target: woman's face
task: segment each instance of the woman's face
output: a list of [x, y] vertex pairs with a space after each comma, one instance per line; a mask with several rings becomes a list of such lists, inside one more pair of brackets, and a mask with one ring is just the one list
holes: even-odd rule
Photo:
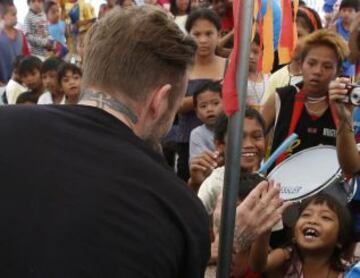
[[334, 50], [327, 46], [323, 46], [319, 45], [321, 46], [316, 46], [309, 50], [309, 51], [302, 63], [301, 67], [304, 80], [304, 90], [307, 95], [316, 96], [320, 96], [327, 95], [328, 87], [330, 82], [336, 77], [338, 69], [338, 61], [337, 56]]
[[304, 19], [300, 17], [296, 20], [297, 32], [297, 34], [299, 39], [304, 37], [310, 33], [311, 31], [308, 27]]
[[203, 57], [209, 56], [214, 54], [219, 38], [219, 33], [214, 24], [206, 19], [197, 19], [194, 23], [190, 31], [190, 35], [194, 38], [198, 46], [197, 51], [197, 55]]
[[183, 15], [186, 14], [187, 10], [187, 9], [189, 5], [190, 0], [176, 0], [176, 4], [178, 11], [179, 15]]

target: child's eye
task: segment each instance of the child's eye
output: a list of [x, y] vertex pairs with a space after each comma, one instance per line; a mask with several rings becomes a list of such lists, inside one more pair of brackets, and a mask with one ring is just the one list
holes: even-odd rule
[[327, 221], [333, 221], [333, 218], [329, 216], [323, 215], [322, 218], [323, 219]]

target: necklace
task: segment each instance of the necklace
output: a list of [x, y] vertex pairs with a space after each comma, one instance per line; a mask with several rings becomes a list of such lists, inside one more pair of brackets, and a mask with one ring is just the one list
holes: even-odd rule
[[312, 97], [308, 96], [307, 98], [306, 96], [306, 102], [312, 104], [319, 103], [327, 99], [327, 96], [319, 97]]
[[305, 103], [305, 106], [307, 110], [311, 115], [315, 115], [319, 116], [323, 114], [328, 108], [328, 105], [325, 106], [325, 107], [318, 111], [312, 110], [314, 109], [309, 108], [309, 104], [308, 106], [309, 103]]
[[[265, 79], [262, 75], [261, 73], [257, 73], [256, 80], [257, 81], [254, 81], [248, 80], [248, 86], [249, 84], [248, 93], [248, 99], [250, 96], [250, 104], [255, 105], [253, 104], [260, 105], [261, 103], [261, 101], [264, 94], [265, 88]], [[261, 78], [261, 82], [257, 82], [258, 79]], [[260, 90], [259, 88], [256, 84], [260, 84]]]

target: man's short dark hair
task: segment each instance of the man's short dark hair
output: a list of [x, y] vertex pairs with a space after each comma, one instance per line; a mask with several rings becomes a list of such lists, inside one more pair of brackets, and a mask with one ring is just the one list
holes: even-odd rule
[[220, 98], [222, 94], [221, 93], [222, 90], [221, 81], [218, 81], [208, 80], [194, 92], [193, 97], [193, 104], [196, 109], [196, 107], [198, 102], [197, 99], [201, 94], [207, 91], [212, 91], [210, 92], [218, 93], [220, 96]]
[[343, 0], [340, 5], [339, 7], [339, 11], [340, 10], [344, 8], [352, 8], [357, 12], [359, 9], [359, 0]]
[[70, 72], [73, 74], [77, 74], [81, 76], [82, 76], [82, 71], [79, 67], [74, 64], [70, 63], [62, 63], [59, 68], [58, 71], [58, 81], [60, 85], [62, 80], [65, 77], [68, 72]]
[[49, 71], [58, 71], [59, 67], [65, 62], [61, 59], [56, 57], [52, 57], [47, 59], [43, 62], [41, 69], [41, 74], [43, 74]]
[[0, 3], [0, 17], [2, 17], [9, 11], [10, 7], [13, 7], [14, 5], [13, 1], [11, 0], [1, 0]]
[[27, 73], [30, 73], [36, 71], [34, 70], [39, 70], [37, 71], [41, 72], [42, 65], [42, 61], [37, 57], [33, 56], [27, 56], [21, 60], [19, 67], [19, 75], [21, 76]]

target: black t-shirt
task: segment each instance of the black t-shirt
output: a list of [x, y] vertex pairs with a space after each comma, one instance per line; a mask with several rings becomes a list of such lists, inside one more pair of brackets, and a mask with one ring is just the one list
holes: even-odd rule
[[0, 277], [112, 277], [202, 277], [209, 257], [209, 230], [206, 212], [194, 193], [169, 169], [161, 156], [154, 151], [128, 128], [113, 116], [97, 108], [82, 106], [3, 106], [0, 111], [0, 182]]

